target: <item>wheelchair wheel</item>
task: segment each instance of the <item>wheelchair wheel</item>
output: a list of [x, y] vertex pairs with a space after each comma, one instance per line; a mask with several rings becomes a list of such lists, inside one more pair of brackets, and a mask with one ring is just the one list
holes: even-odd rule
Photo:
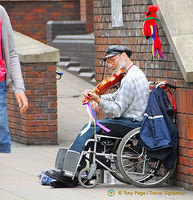
[[90, 178], [92, 179], [88, 179], [88, 175], [90, 171], [90, 168], [87, 168], [87, 167], [83, 169], [79, 172], [78, 179], [78, 180], [81, 186], [83, 186], [85, 188], [91, 188], [95, 187], [98, 182], [98, 174], [96, 173]]
[[124, 137], [119, 146], [117, 154], [118, 166], [121, 173], [126, 180], [132, 184], [138, 187], [155, 187], [159, 186], [163, 183], [166, 182], [173, 173], [175, 169], [176, 163], [174, 165], [173, 169], [169, 170], [168, 170], [163, 166], [162, 161], [158, 160], [154, 160], [148, 157], [144, 148], [140, 146], [139, 138], [140, 128], [136, 128], [130, 132]]
[[119, 181], [126, 184], [130, 184], [131, 183], [124, 178], [119, 170], [118, 163], [117, 159], [115, 157], [114, 162], [115, 164], [113, 168], [114, 172], [110, 172], [112, 176], [118, 180]]

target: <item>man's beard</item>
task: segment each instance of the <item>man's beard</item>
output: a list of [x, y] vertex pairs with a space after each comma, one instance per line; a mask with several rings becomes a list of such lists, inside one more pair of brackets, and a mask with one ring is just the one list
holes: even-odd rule
[[126, 66], [126, 62], [124, 58], [121, 56], [123, 55], [121, 55], [118, 65], [119, 65], [119, 69], [124, 68]]
[[118, 65], [114, 71], [113, 69], [113, 73], [114, 73], [119, 70], [125, 67], [126, 66], [126, 62], [124, 58], [123, 58], [121, 54], [119, 61], [118, 60]]

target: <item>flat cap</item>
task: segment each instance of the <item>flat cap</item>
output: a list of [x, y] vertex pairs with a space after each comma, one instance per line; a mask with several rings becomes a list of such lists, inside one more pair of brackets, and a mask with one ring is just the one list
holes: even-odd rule
[[106, 52], [106, 54], [104, 58], [104, 60], [105, 62], [107, 58], [114, 56], [118, 54], [120, 54], [124, 52], [128, 55], [129, 59], [132, 54], [132, 51], [128, 48], [126, 46], [118, 45], [111, 45], [113, 46], [109, 46]]

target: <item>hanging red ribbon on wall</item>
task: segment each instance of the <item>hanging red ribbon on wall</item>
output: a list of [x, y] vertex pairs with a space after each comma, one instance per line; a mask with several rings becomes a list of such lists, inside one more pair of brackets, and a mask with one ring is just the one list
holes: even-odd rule
[[152, 47], [152, 60], [154, 60], [160, 57], [164, 58], [164, 57], [161, 51], [162, 45], [158, 35], [157, 21], [159, 21], [157, 17], [156, 13], [159, 9], [160, 8], [156, 5], [152, 5], [148, 7], [148, 11], [144, 13], [146, 14], [146, 19], [144, 20], [143, 29], [143, 33], [146, 37], [146, 39], [149, 39], [151, 37], [154, 41]]

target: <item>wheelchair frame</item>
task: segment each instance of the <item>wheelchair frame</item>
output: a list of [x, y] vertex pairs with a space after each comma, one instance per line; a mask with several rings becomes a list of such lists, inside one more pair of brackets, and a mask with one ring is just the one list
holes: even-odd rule
[[[128, 133], [122, 138], [111, 137], [102, 135], [98, 135], [95, 139], [89, 139], [86, 144], [87, 146], [90, 142], [94, 143], [94, 150], [83, 151], [81, 155], [93, 155], [92, 159], [88, 162], [86, 167], [79, 172], [76, 171], [75, 175], [78, 175], [78, 180], [81, 186], [87, 188], [91, 188], [95, 187], [99, 179], [99, 175], [97, 171], [97, 164], [100, 164], [103, 168], [107, 170], [119, 181], [128, 184], [132, 184], [138, 187], [157, 187], [166, 182], [171, 176], [175, 169], [176, 163], [175, 161], [174, 167], [170, 170], [163, 169], [162, 162], [158, 160], [152, 161], [148, 157], [144, 148], [140, 146], [139, 142], [137, 138], [141, 128], [136, 128]], [[117, 154], [113, 153], [99, 153], [96, 151], [97, 145], [101, 138], [112, 139], [116, 141], [119, 140], [120, 142], [117, 149]], [[115, 170], [107, 166], [98, 159], [96, 157], [99, 156], [104, 156], [105, 158], [115, 162]], [[138, 150], [133, 148], [139, 146], [142, 148]], [[132, 147], [126, 147], [129, 143]], [[125, 159], [128, 163], [125, 165], [124, 163]], [[126, 149], [127, 154], [125, 154], [125, 147]], [[104, 145], [104, 149], [106, 148]]]
[[[86, 146], [90, 143], [94, 143], [94, 145], [93, 150], [89, 149], [90, 150], [84, 150], [82, 153], [82, 155], [88, 155], [92, 157], [90, 158], [86, 158], [89, 160], [88, 165], [90, 165], [90, 167], [88, 167], [88, 166], [80, 171], [78, 175], [78, 180], [81, 186], [82, 185], [84, 187], [93, 187], [97, 184], [98, 180], [98, 175], [96, 171], [97, 169], [97, 165], [99, 165], [103, 167], [103, 169], [105, 169], [109, 171], [114, 177], [120, 181], [125, 183], [126, 181], [121, 177], [118, 176], [120, 175], [117, 175], [116, 169], [113, 169], [106, 165], [96, 157], [98, 156], [102, 156], [111, 163], [115, 160], [113, 159], [118, 157], [117, 156], [114, 152], [110, 153], [105, 153], [105, 152], [107, 149], [108, 144], [107, 143], [102, 145], [103, 147], [103, 152], [97, 152], [97, 145], [100, 141], [101, 138], [104, 139], [119, 141], [120, 141], [123, 139], [119, 137], [114, 137], [102, 135], [97, 135], [95, 139], [88, 139], [85, 145]], [[97, 179], [90, 183], [89, 179], [91, 179], [91, 177], [95, 177]], [[88, 172], [88, 177], [82, 176], [87, 170]], [[87, 185], [86, 183], [88, 179], [89, 183]]]

